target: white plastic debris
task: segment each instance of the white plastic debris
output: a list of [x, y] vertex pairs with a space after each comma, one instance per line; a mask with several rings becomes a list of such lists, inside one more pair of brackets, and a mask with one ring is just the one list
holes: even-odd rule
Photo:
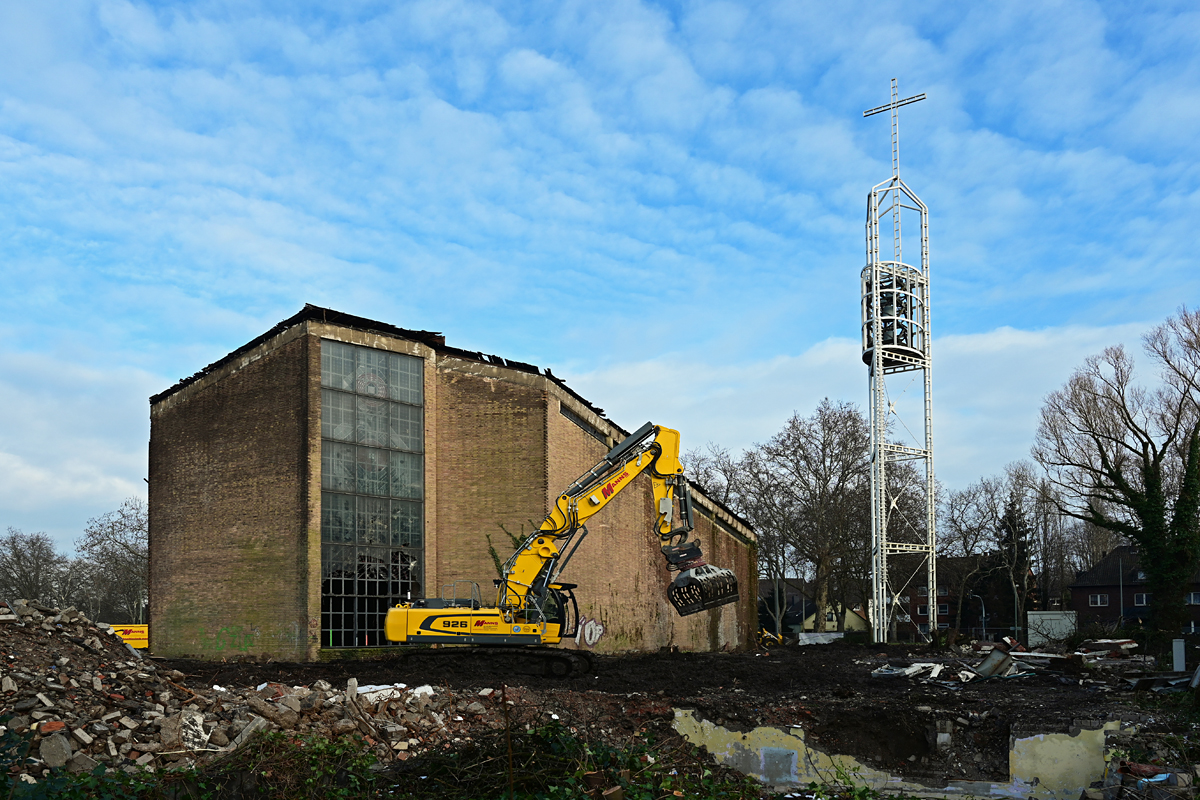
[[403, 694], [403, 690], [407, 688], [406, 684], [402, 683], [398, 683], [391, 685], [371, 685], [359, 687], [358, 691], [361, 698], [370, 703], [377, 703], [387, 700], [400, 698]]

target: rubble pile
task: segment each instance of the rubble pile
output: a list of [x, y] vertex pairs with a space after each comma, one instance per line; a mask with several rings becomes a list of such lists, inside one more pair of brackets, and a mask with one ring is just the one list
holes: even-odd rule
[[[1065, 681], [1095, 684], [1094, 689], [1103, 692], [1125, 687], [1118, 673], [1126, 676], [1138, 670], [1153, 670], [1156, 660], [1151, 656], [1138, 656], [1130, 654], [1138, 642], [1128, 639], [1088, 640], [1070, 653], [1061, 648], [1050, 646], [1031, 651], [1011, 638], [1006, 638], [1000, 642], [974, 642], [969, 651], [955, 647], [960, 654], [975, 656], [971, 661], [953, 657], [937, 661], [897, 664], [887, 663], [871, 671], [872, 676], [878, 678], [910, 677], [937, 683], [952, 689], [976, 679], [1028, 677], [1039, 672], [1059, 673]], [[1140, 688], [1148, 688], [1147, 680], [1162, 681], [1137, 674], [1124, 680]], [[1077, 677], [1085, 672], [1092, 677]]]
[[359, 686], [353, 677], [342, 688], [320, 679], [305, 687], [273, 682], [242, 688], [184, 686], [186, 675], [143, 658], [105, 625], [91, 621], [77, 611], [16, 601], [0, 607], [0, 717], [9, 716], [7, 727], [18, 733], [33, 732], [30, 771], [35, 777], [59, 766], [74, 772], [90, 771], [101, 764], [111, 769], [185, 767], [236, 751], [258, 731], [281, 730], [329, 736], [358, 734], [382, 761], [401, 760], [438, 748], [447, 749], [513, 725], [524, 729], [555, 721], [602, 736], [628, 733], [628, 726], [652, 718], [670, 719], [670, 705], [637, 693], [596, 702], [589, 692], [537, 691], [525, 687], [458, 689], [403, 684]]
[[1109, 758], [1103, 779], [1091, 785], [1080, 800], [1190, 800], [1196, 796], [1195, 784], [1200, 777], [1200, 764], [1189, 763], [1195, 755], [1185, 735], [1139, 731], [1135, 729], [1107, 731], [1105, 746]]

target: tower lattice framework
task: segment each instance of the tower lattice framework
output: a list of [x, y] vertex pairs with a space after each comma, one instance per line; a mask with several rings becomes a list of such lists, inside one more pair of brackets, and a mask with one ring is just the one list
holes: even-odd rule
[[[870, 429], [871, 437], [872, 600], [870, 610], [873, 640], [882, 643], [895, 638], [898, 627], [920, 625], [919, 606], [926, 605], [929, 632], [938, 629], [938, 600], [935, 549], [935, 490], [932, 424], [928, 208], [899, 176], [898, 108], [925, 99], [923, 94], [899, 100], [896, 78], [891, 80], [891, 102], [864, 112], [864, 117], [891, 111], [892, 177], [872, 188], [868, 196], [866, 231], [866, 265], [862, 271], [862, 358], [869, 368]], [[910, 225], [918, 219], [920, 230], [919, 258], [906, 263], [902, 243], [902, 220]]]

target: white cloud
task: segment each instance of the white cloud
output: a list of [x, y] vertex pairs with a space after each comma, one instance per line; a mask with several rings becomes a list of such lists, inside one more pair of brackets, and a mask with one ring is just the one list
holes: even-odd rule
[[152, 390], [161, 390], [163, 379], [135, 369], [88, 367], [77, 361], [80, 353], [35, 355], [0, 352], [0, 405], [6, 412], [0, 447], [0, 472], [5, 476], [0, 485], [0, 526], [50, 533], [64, 549], [80, 534], [87, 519], [115, 508], [125, 497], [144, 497], [149, 420], [147, 399]]
[[[868, 405], [867, 376], [858, 341], [829, 338], [796, 355], [765, 357], [750, 347], [726, 360], [712, 359], [708, 353], [691, 351], [645, 361], [622, 362], [597, 371], [567, 371], [568, 385], [599, 406], [622, 427], [632, 430], [648, 419], [681, 430], [686, 450], [711, 442], [736, 452], [775, 434], [793, 413], [809, 416], [824, 397], [855, 402], [865, 414]], [[1005, 327], [979, 334], [955, 335], [935, 339], [933, 381], [935, 464], [939, 480], [954, 489], [1001, 470], [1008, 462], [1029, 457], [1044, 396], [1061, 386], [1086, 357], [1121, 342], [1134, 352], [1140, 348], [1140, 335], [1151, 326], [1133, 323], [1107, 327], [1075, 326], [1026, 331]], [[921, 385], [911, 385], [916, 372], [889, 377], [890, 398], [898, 402], [897, 440], [906, 436], [906, 429], [922, 437]]]

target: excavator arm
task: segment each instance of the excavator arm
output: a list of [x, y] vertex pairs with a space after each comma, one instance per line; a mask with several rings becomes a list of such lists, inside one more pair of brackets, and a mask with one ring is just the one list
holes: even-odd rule
[[[679, 458], [679, 431], [647, 423], [616, 446], [556, 499], [552, 508], [540, 526], [506, 562], [499, 585], [498, 606], [503, 609], [538, 613], [551, 597], [558, 601], [562, 585], [556, 581], [587, 533], [586, 522], [606, 507], [643, 472], [650, 473], [655, 517], [652, 530], [658, 535], [668, 569], [679, 573], [668, 589], [668, 598], [682, 616], [738, 600], [736, 577], [729, 571], [705, 564], [698, 543], [687, 540], [694, 527], [690, 489]], [[679, 501], [679, 525], [675, 527], [675, 501]]]

